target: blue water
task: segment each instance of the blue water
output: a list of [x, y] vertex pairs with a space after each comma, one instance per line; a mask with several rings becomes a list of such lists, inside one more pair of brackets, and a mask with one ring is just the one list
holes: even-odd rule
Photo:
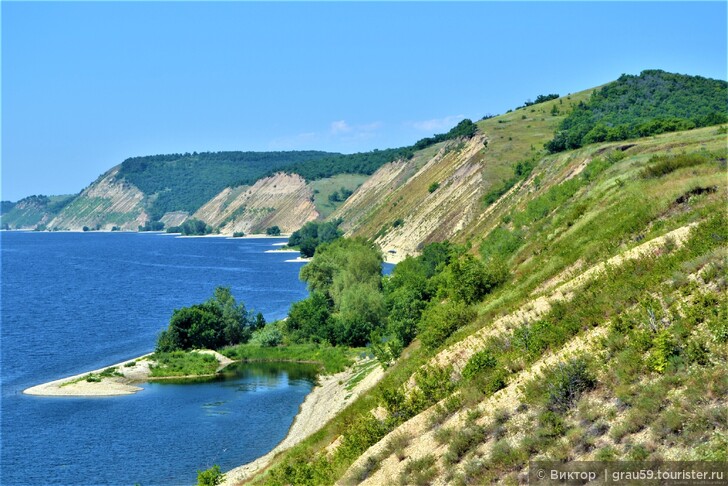
[[284, 263], [292, 254], [263, 253], [280, 239], [177, 238], [160, 234], [3, 232], [0, 237], [2, 290], [0, 304], [1, 328], [1, 453], [0, 485], [36, 484], [193, 484], [198, 470], [218, 464], [225, 470], [260, 457], [282, 440], [312, 383], [312, 370], [298, 365], [248, 365], [223, 381], [184, 385], [146, 384], [143, 391], [129, 396], [101, 398], [34, 397], [21, 394], [23, 389], [43, 382], [102, 367], [152, 351], [158, 332], [166, 326], [173, 309], [207, 300], [217, 285], [230, 286], [235, 297], [270, 320], [284, 317], [291, 303], [306, 296], [305, 286], [297, 278], [301, 263]]

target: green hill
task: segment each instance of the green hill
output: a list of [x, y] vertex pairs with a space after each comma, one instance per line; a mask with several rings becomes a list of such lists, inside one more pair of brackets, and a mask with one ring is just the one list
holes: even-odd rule
[[700, 77], [669, 73], [659, 70], [645, 70], [638, 76], [622, 75], [618, 80], [595, 91], [589, 100], [578, 104], [571, 113], [561, 124], [554, 138], [546, 146], [551, 153], [577, 148], [590, 143], [621, 140], [724, 123], [728, 122], [728, 82]]
[[[381, 314], [369, 318], [373, 350], [386, 368], [382, 380], [312, 436], [274, 459], [272, 465], [252, 479], [252, 484], [517, 484], [527, 476], [529, 461], [728, 460], [728, 429], [724, 398], [728, 393], [728, 314], [725, 277], [728, 224], [725, 217], [727, 148], [725, 127], [706, 127], [609, 142], [599, 142], [550, 155], [540, 149], [588, 91], [530, 106], [478, 123], [478, 133], [473, 137], [434, 145], [426, 161], [407, 160], [379, 170], [334, 217], [365, 213], [349, 231], [384, 245], [411, 242], [418, 254], [399, 263], [391, 276], [368, 288], [365, 296]], [[335, 259], [325, 256], [306, 273], [309, 281]], [[301, 309], [318, 305], [312, 296], [289, 323], [300, 337]], [[444, 234], [463, 244], [428, 244], [422, 237], [442, 240]], [[514, 176], [508, 187], [491, 199], [484, 196]], [[428, 227], [429, 222], [451, 219], [458, 224]]]
[[338, 155], [317, 151], [301, 151], [297, 152], [212, 152], [160, 155], [128, 158], [122, 163], [116, 179], [129, 181], [147, 196], [146, 207], [151, 220], [159, 220], [165, 213], [173, 211], [183, 211], [192, 213], [226, 187], [250, 184], [261, 178], [305, 161], [318, 160], [324, 157]]
[[2, 226], [5, 229], [43, 229], [44, 225], [51, 221], [54, 216], [58, 214], [75, 199], [74, 195], [51, 196], [39, 195], [33, 195], [20, 200], [16, 203], [3, 202], [3, 211], [1, 216]]

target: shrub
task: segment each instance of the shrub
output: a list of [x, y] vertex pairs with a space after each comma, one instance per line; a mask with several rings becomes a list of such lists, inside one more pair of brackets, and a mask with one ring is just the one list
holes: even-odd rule
[[206, 470], [198, 470], [197, 475], [197, 482], [198, 486], [216, 486], [222, 483], [224, 479], [224, 474], [221, 473], [220, 465], [215, 465], [210, 468]]
[[275, 347], [281, 345], [283, 340], [283, 335], [276, 323], [271, 323], [262, 328], [255, 331], [250, 340], [250, 344], [266, 347]]
[[281, 229], [276, 225], [274, 226], [268, 227], [266, 230], [266, 234], [270, 236], [279, 236], [281, 233]]
[[399, 485], [423, 485], [430, 484], [437, 474], [436, 459], [431, 453], [418, 459], [411, 460], [404, 468], [399, 478]]
[[435, 192], [440, 186], [440, 183], [438, 182], [432, 182], [428, 188], [428, 192], [431, 193]]
[[452, 261], [448, 267], [448, 294], [453, 298], [468, 304], [472, 304], [478, 302], [485, 296], [506, 280], [508, 276], [508, 269], [500, 258], [492, 258], [485, 262], [477, 259], [470, 255], [465, 256]]
[[182, 349], [202, 348], [217, 349], [224, 346], [247, 342], [252, 331], [266, 324], [261, 314], [256, 315], [246, 310], [243, 303], [238, 304], [227, 287], [217, 287], [212, 298], [202, 304], [175, 310], [172, 315], [168, 328], [159, 335], [156, 348], [156, 352], [169, 352]]
[[565, 364], [561, 363], [550, 376], [549, 385], [548, 407], [553, 410], [563, 413], [573, 405], [583, 392], [592, 389], [596, 384], [596, 380], [588, 368], [587, 362], [583, 359], [575, 359]]
[[485, 430], [481, 426], [474, 424], [464, 426], [458, 431], [453, 433], [452, 439], [448, 449], [444, 456], [444, 460], [446, 464], [453, 464], [457, 463], [471, 450], [484, 441], [485, 437]]
[[653, 338], [653, 345], [649, 360], [651, 368], [658, 373], [663, 373], [667, 368], [671, 358], [679, 353], [679, 349], [674, 341], [673, 337], [668, 330], [662, 330]]
[[447, 338], [455, 331], [469, 322], [475, 315], [473, 310], [462, 302], [449, 302], [439, 305], [432, 305], [423, 312], [419, 325], [419, 337], [425, 347], [429, 349], [434, 349], [442, 345]]
[[483, 350], [473, 355], [463, 369], [462, 374], [463, 378], [470, 379], [481, 372], [487, 370], [491, 370], [496, 366], [497, 360], [489, 350]]
[[654, 156], [649, 160], [648, 165], [641, 173], [642, 178], [654, 178], [666, 175], [676, 170], [697, 165], [708, 162], [710, 158], [707, 153], [692, 153], [690, 154], [664, 155], [658, 155]]

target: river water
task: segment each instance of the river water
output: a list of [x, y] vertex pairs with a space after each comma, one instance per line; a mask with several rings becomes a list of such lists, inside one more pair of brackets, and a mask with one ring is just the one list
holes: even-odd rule
[[1, 453], [0, 485], [189, 484], [196, 482], [196, 471], [218, 464], [225, 470], [262, 456], [284, 438], [303, 399], [313, 386], [314, 370], [304, 365], [282, 364], [246, 365], [222, 381], [193, 384], [146, 384], [143, 391], [129, 396], [98, 398], [38, 397], [23, 395], [21, 391], [33, 385], [117, 363], [152, 351], [157, 334], [166, 326], [173, 309], [208, 300], [217, 285], [230, 286], [236, 299], [270, 320], [285, 317], [290, 304], [307, 296], [305, 286], [297, 277], [302, 264], [284, 261], [297, 255], [289, 253], [264, 253], [285, 239], [180, 238], [161, 234], [4, 232], [0, 234], [2, 291], [0, 296], [1, 338]]

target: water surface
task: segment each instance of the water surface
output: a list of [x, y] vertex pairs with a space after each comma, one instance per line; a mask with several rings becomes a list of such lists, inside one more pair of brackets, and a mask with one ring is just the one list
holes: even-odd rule
[[101, 398], [36, 397], [21, 395], [23, 389], [40, 383], [99, 368], [152, 351], [157, 334], [166, 326], [173, 309], [207, 300], [217, 285], [230, 286], [235, 297], [270, 320], [284, 317], [291, 303], [307, 296], [305, 285], [297, 279], [301, 263], [285, 263], [291, 254], [263, 253], [285, 239], [178, 238], [159, 234], [3, 232], [0, 236], [2, 288], [0, 306], [2, 333], [0, 364], [2, 441], [0, 483], [4, 484], [194, 484], [197, 470], [218, 464], [226, 470], [261, 456], [283, 439], [305, 395], [311, 390], [313, 375], [310, 367], [288, 364], [247, 366], [223, 381], [182, 385], [148, 384], [136, 395]]

